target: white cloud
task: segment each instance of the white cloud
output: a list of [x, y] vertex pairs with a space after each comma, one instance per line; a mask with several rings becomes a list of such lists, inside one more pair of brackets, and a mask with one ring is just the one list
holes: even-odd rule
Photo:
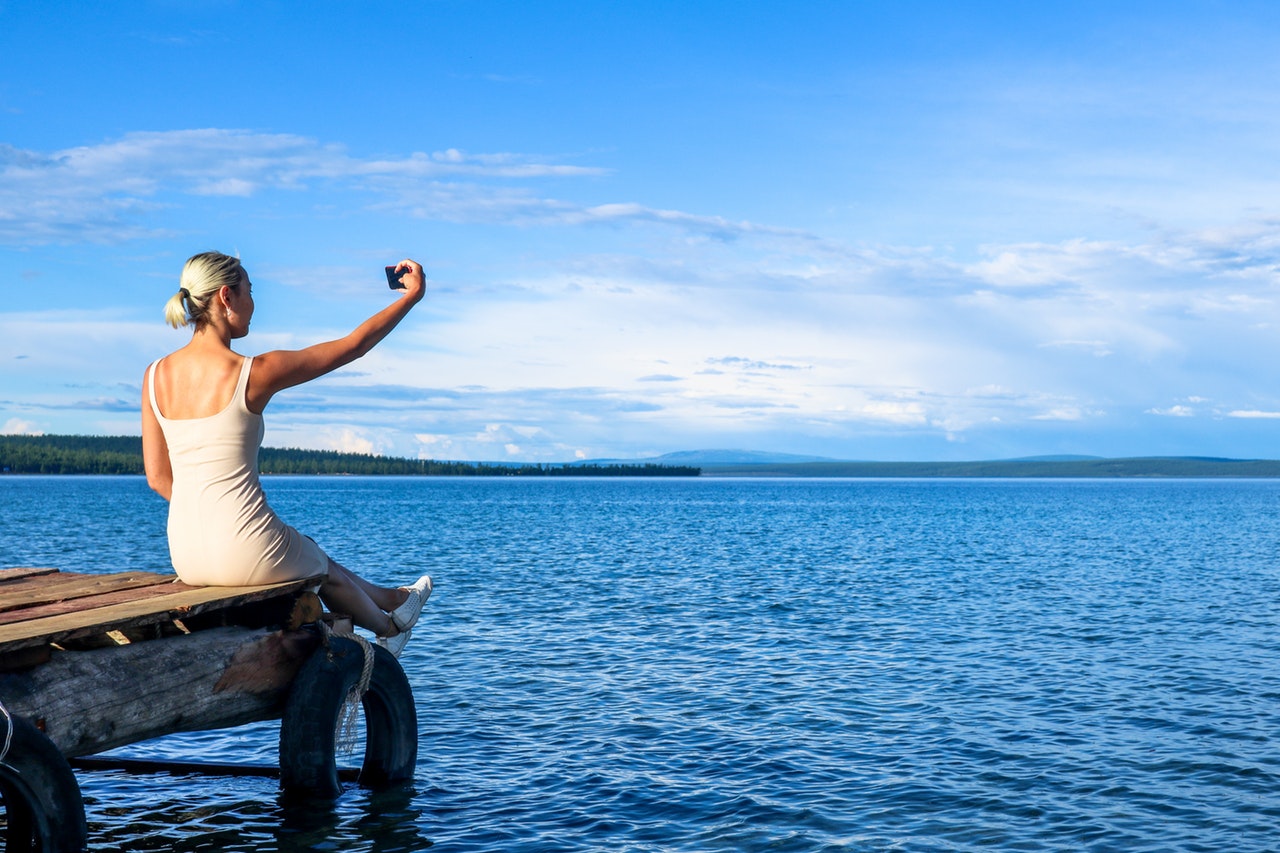
[[361, 207], [454, 222], [500, 222], [568, 226], [629, 223], [661, 224], [722, 241], [753, 235], [813, 240], [799, 231], [645, 206], [629, 202], [582, 205], [539, 196], [528, 187], [508, 182], [607, 176], [607, 168], [557, 163], [515, 153], [469, 154], [453, 149], [432, 153], [416, 152], [400, 158], [360, 159], [340, 146], [301, 136], [220, 129], [130, 133], [115, 141], [45, 153], [0, 146], [0, 243], [119, 242], [163, 234], [165, 227], [155, 222], [160, 211], [182, 204], [182, 195], [244, 199], [267, 190], [355, 191]]
[[36, 425], [32, 422], [17, 418], [9, 418], [0, 429], [0, 435], [42, 435], [43, 431], [38, 429]]
[[373, 454], [377, 452], [375, 443], [359, 431], [347, 428], [339, 431], [331, 436], [328, 445], [328, 449], [332, 449], [340, 452], [366, 454]]
[[[591, 229], [542, 254], [474, 261], [357, 367], [275, 402], [269, 442], [445, 458], [503, 458], [514, 448], [531, 459], [627, 455], [627, 448], [665, 444], [654, 436], [757, 436], [853, 442], [869, 432], [968, 441], [1030, 425], [1037, 431], [1143, 413], [1185, 420], [1177, 428], [1195, 428], [1199, 399], [1185, 396], [1185, 387], [1214, 388], [1214, 404], [1238, 419], [1274, 417], [1250, 408], [1266, 397], [1257, 375], [1238, 367], [1280, 357], [1264, 328], [1280, 322], [1276, 270], [1280, 265], [1280, 223], [1268, 221], [1198, 233], [1151, 232], [1142, 242], [1076, 240], [987, 246], [977, 263], [961, 263], [956, 252], [926, 247], [851, 246], [798, 231], [638, 205], [558, 202], [519, 182], [580, 177], [589, 171], [512, 155], [470, 155], [453, 150], [365, 162], [308, 138], [218, 131], [130, 135], [115, 143], [49, 155], [7, 149], [0, 157], [0, 202], [8, 206], [20, 186], [44, 186], [52, 206], [26, 226], [0, 220], [0, 236], [39, 232], [124, 234], [153, 222], [148, 211], [181, 203], [181, 195], [323, 190], [335, 183], [365, 193], [360, 202], [423, 216]], [[167, 329], [95, 310], [0, 315], [0, 357], [13, 366], [0, 381], [0, 401], [23, 400], [0, 413], [26, 425], [56, 409], [96, 414], [134, 406], [136, 391], [111, 386], [138, 380], [145, 353], [173, 348], [176, 339]], [[369, 270], [341, 256], [337, 264], [253, 267], [271, 280], [325, 294], [363, 295]], [[331, 325], [306, 327], [263, 312], [247, 348], [293, 347], [335, 332]], [[671, 226], [605, 233], [595, 226], [621, 223]]]
[[1099, 358], [1109, 356], [1113, 352], [1106, 342], [1101, 340], [1083, 341], [1060, 340], [1058, 341], [1047, 341], [1038, 345], [1043, 348], [1053, 348], [1071, 350], [1085, 351]]
[[134, 132], [112, 142], [45, 153], [0, 146], [0, 242], [14, 244], [68, 241], [117, 242], [160, 233], [162, 227], [149, 223], [149, 214], [176, 202], [181, 195], [247, 197], [266, 189], [301, 190], [332, 182], [367, 191], [369, 205], [389, 192], [400, 192], [403, 205], [425, 181], [426, 192], [436, 198], [438, 204], [413, 207], [421, 215], [476, 215], [482, 207], [509, 216], [513, 210], [531, 206], [545, 211], [551, 204], [534, 200], [518, 190], [438, 183], [445, 178], [521, 180], [605, 175], [601, 168], [552, 163], [519, 154], [468, 154], [452, 149], [434, 154], [416, 153], [397, 159], [359, 159], [339, 146], [292, 134], [268, 134], [226, 129], [201, 129], [158, 132]]
[[1082, 274], [1101, 264], [1113, 264], [1116, 254], [1126, 252], [1124, 247], [1114, 244], [1073, 239], [1059, 244], [1025, 244], [1001, 247], [986, 247], [986, 251], [993, 256], [986, 260], [970, 265], [966, 271], [977, 279], [1002, 288], [1040, 287], [1047, 285], [1070, 285]]
[[258, 188], [250, 181], [239, 178], [229, 177], [214, 181], [209, 181], [196, 184], [191, 189], [192, 193], [197, 195], [249, 197]]
[[1234, 410], [1229, 412], [1227, 416], [1231, 418], [1248, 419], [1280, 419], [1280, 412], [1274, 411], [1246, 410]]
[[723, 240], [730, 240], [749, 235], [777, 236], [807, 240], [813, 240], [812, 236], [798, 230], [768, 226], [743, 221], [735, 222], [716, 216], [697, 215], [675, 210], [656, 209], [633, 203], [611, 203], [576, 209], [569, 209], [561, 212], [555, 217], [565, 224], [579, 224], [625, 222], [646, 222], [677, 226], [681, 229]]
[[114, 243], [167, 233], [157, 214], [183, 205], [182, 196], [242, 199], [267, 191], [355, 192], [357, 207], [443, 221], [578, 226], [597, 224], [657, 224], [718, 241], [730, 241], [747, 236], [784, 238], [818, 245], [814, 237], [801, 231], [626, 202], [583, 204], [541, 196], [530, 187], [511, 183], [607, 176], [610, 169], [552, 162], [546, 158], [513, 153], [466, 153], [455, 149], [390, 158], [358, 158], [341, 146], [301, 136], [211, 128], [205, 129], [129, 133], [115, 141], [45, 153], [0, 145], [0, 243], [15, 245], [64, 242]]
[[1058, 421], [1071, 422], [1080, 421], [1091, 415], [1096, 415], [1097, 413], [1089, 412], [1078, 407], [1068, 406], [1061, 406], [1046, 411], [1031, 415], [1030, 419], [1036, 421]]
[[[512, 445], [531, 459], [570, 458], [589, 446], [608, 456], [662, 434], [855, 436], [870, 429], [964, 441], [1034, 423], [1071, 425], [1125, 411], [1190, 420], [1196, 403], [1167, 384], [1183, 359], [1231, 364], [1230, 347], [1238, 347], [1254, 361], [1268, 358], [1231, 315], [1196, 311], [1204, 292], [1236, 292], [1258, 302], [1251, 319], [1276, 312], [1265, 277], [1215, 279], [1184, 253], [1187, 269], [1162, 269], [1160, 275], [1177, 286], [1141, 290], [1105, 262], [1106, 250], [1115, 249], [1117, 265], [1160, 254], [1161, 242], [1137, 248], [1097, 244], [1072, 288], [1032, 290], [985, 288], [946, 258], [925, 252], [863, 250], [843, 255], [760, 233], [734, 243], [690, 244], [673, 231], [666, 243], [644, 240], [660, 262], [640, 254], [582, 255], [537, 270], [496, 276], [481, 288], [433, 293], [417, 314], [356, 367], [273, 402], [270, 442], [447, 458], [502, 459]], [[146, 348], [173, 348], [175, 338], [159, 325], [118, 324], [94, 312], [0, 316], [0, 357], [40, 354], [18, 363], [23, 374], [52, 369], [105, 384], [112, 369], [134, 383]], [[327, 292], [368, 273], [354, 266], [263, 268], [272, 280]], [[264, 312], [247, 348], [293, 347], [335, 332], [332, 328], [296, 328]], [[73, 395], [43, 391], [30, 399], [100, 411], [107, 405], [133, 405], [133, 395], [94, 387]], [[1229, 371], [1197, 378], [1197, 384], [1217, 384], [1217, 406], [1245, 410], [1254, 397], [1245, 379]], [[112, 352], [128, 354], [138, 363], [114, 368]], [[1095, 358], [1106, 355], [1108, 369], [1099, 372]]]
[[884, 401], [866, 403], [861, 409], [862, 414], [871, 420], [882, 421], [898, 425], [915, 426], [924, 426], [928, 421], [925, 408], [921, 403], [908, 403]]
[[488, 154], [466, 154], [454, 148], [431, 154], [415, 153], [406, 158], [352, 162], [351, 173], [373, 177], [414, 178], [435, 178], [448, 175], [463, 175], [487, 177], [526, 178], [599, 176], [609, 174], [607, 169], [540, 162], [531, 156], [510, 153]]

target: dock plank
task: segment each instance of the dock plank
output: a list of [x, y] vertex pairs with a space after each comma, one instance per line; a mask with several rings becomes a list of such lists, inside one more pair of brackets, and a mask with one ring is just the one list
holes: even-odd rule
[[39, 567], [37, 568], [25, 567], [0, 569], [0, 583], [13, 579], [18, 579], [33, 576], [55, 574], [59, 572], [58, 568]]
[[160, 583], [129, 586], [108, 590], [94, 596], [44, 602], [15, 610], [6, 611], [0, 606], [0, 626], [30, 621], [77, 612], [87, 611], [133, 601], [143, 601], [193, 588], [170, 579]]
[[0, 652], [6, 652], [128, 628], [188, 617], [206, 612], [270, 599], [298, 592], [319, 583], [320, 577], [260, 586], [220, 587], [192, 587], [172, 580], [171, 576], [155, 575], [166, 580], [162, 585], [154, 584], [114, 590], [98, 597], [84, 597], [64, 602], [54, 602], [30, 609], [1, 614], [7, 621], [0, 625]]
[[36, 606], [93, 597], [118, 591], [142, 587], [173, 584], [177, 579], [176, 575], [141, 572], [120, 572], [97, 575], [63, 573], [52, 575], [29, 576], [0, 583], [0, 614]]

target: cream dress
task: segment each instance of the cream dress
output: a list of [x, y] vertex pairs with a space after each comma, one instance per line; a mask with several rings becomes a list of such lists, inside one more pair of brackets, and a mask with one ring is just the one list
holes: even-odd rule
[[315, 542], [284, 523], [268, 505], [259, 480], [258, 453], [264, 432], [263, 417], [247, 409], [246, 394], [252, 359], [245, 356], [233, 397], [224, 410], [208, 417], [170, 420], [161, 414], [155, 395], [156, 361], [149, 368], [150, 404], [163, 432], [168, 448], [173, 477], [167, 529], [172, 564], [180, 579], [187, 584], [207, 586], [259, 585], [327, 574], [329, 559]]

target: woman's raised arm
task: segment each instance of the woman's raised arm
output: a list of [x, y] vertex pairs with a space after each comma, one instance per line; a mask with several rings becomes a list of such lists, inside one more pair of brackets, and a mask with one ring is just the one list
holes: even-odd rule
[[395, 269], [408, 269], [401, 280], [405, 287], [399, 299], [365, 321], [343, 338], [314, 345], [301, 350], [275, 350], [255, 357], [250, 377], [246, 403], [251, 411], [260, 413], [277, 392], [306, 382], [326, 374], [363, 356], [388, 335], [395, 327], [425, 295], [425, 282], [422, 267], [417, 262], [405, 259]]

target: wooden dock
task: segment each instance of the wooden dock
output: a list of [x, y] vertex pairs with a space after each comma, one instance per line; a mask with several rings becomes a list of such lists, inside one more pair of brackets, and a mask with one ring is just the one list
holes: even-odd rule
[[319, 582], [315, 579], [252, 587], [189, 587], [170, 575], [136, 572], [95, 575], [44, 569], [0, 569], [0, 703], [35, 722], [66, 757], [89, 755], [139, 740], [175, 732], [227, 727], [281, 716], [290, 681], [321, 641], [319, 632], [301, 628], [321, 617], [320, 602], [308, 589]]
[[342, 790], [334, 759], [334, 729], [342, 705], [357, 695], [366, 713], [367, 744], [360, 782], [377, 786], [411, 779], [418, 749], [413, 694], [397, 661], [389, 653], [353, 636], [347, 618], [324, 613], [316, 593], [321, 577], [254, 587], [191, 587], [171, 575], [142, 572], [83, 574], [48, 568], [0, 568], [0, 740], [13, 746], [0, 760], [0, 841], [7, 840], [7, 850], [76, 850], [82, 837], [64, 838], [68, 821], [85, 827], [76, 781], [66, 761], [175, 732], [225, 728], [263, 720], [282, 719], [280, 778], [285, 791], [320, 797], [336, 797]]
[[[54, 649], [83, 650], [184, 634], [214, 624], [277, 624], [294, 629], [321, 616], [319, 600], [298, 598], [300, 593], [319, 584], [319, 578], [262, 586], [240, 587], [194, 587], [181, 583], [175, 575], [141, 572], [90, 574], [63, 572], [55, 568], [0, 568], [0, 672], [22, 669], [50, 661]], [[292, 610], [299, 600], [306, 602], [295, 615]]]

